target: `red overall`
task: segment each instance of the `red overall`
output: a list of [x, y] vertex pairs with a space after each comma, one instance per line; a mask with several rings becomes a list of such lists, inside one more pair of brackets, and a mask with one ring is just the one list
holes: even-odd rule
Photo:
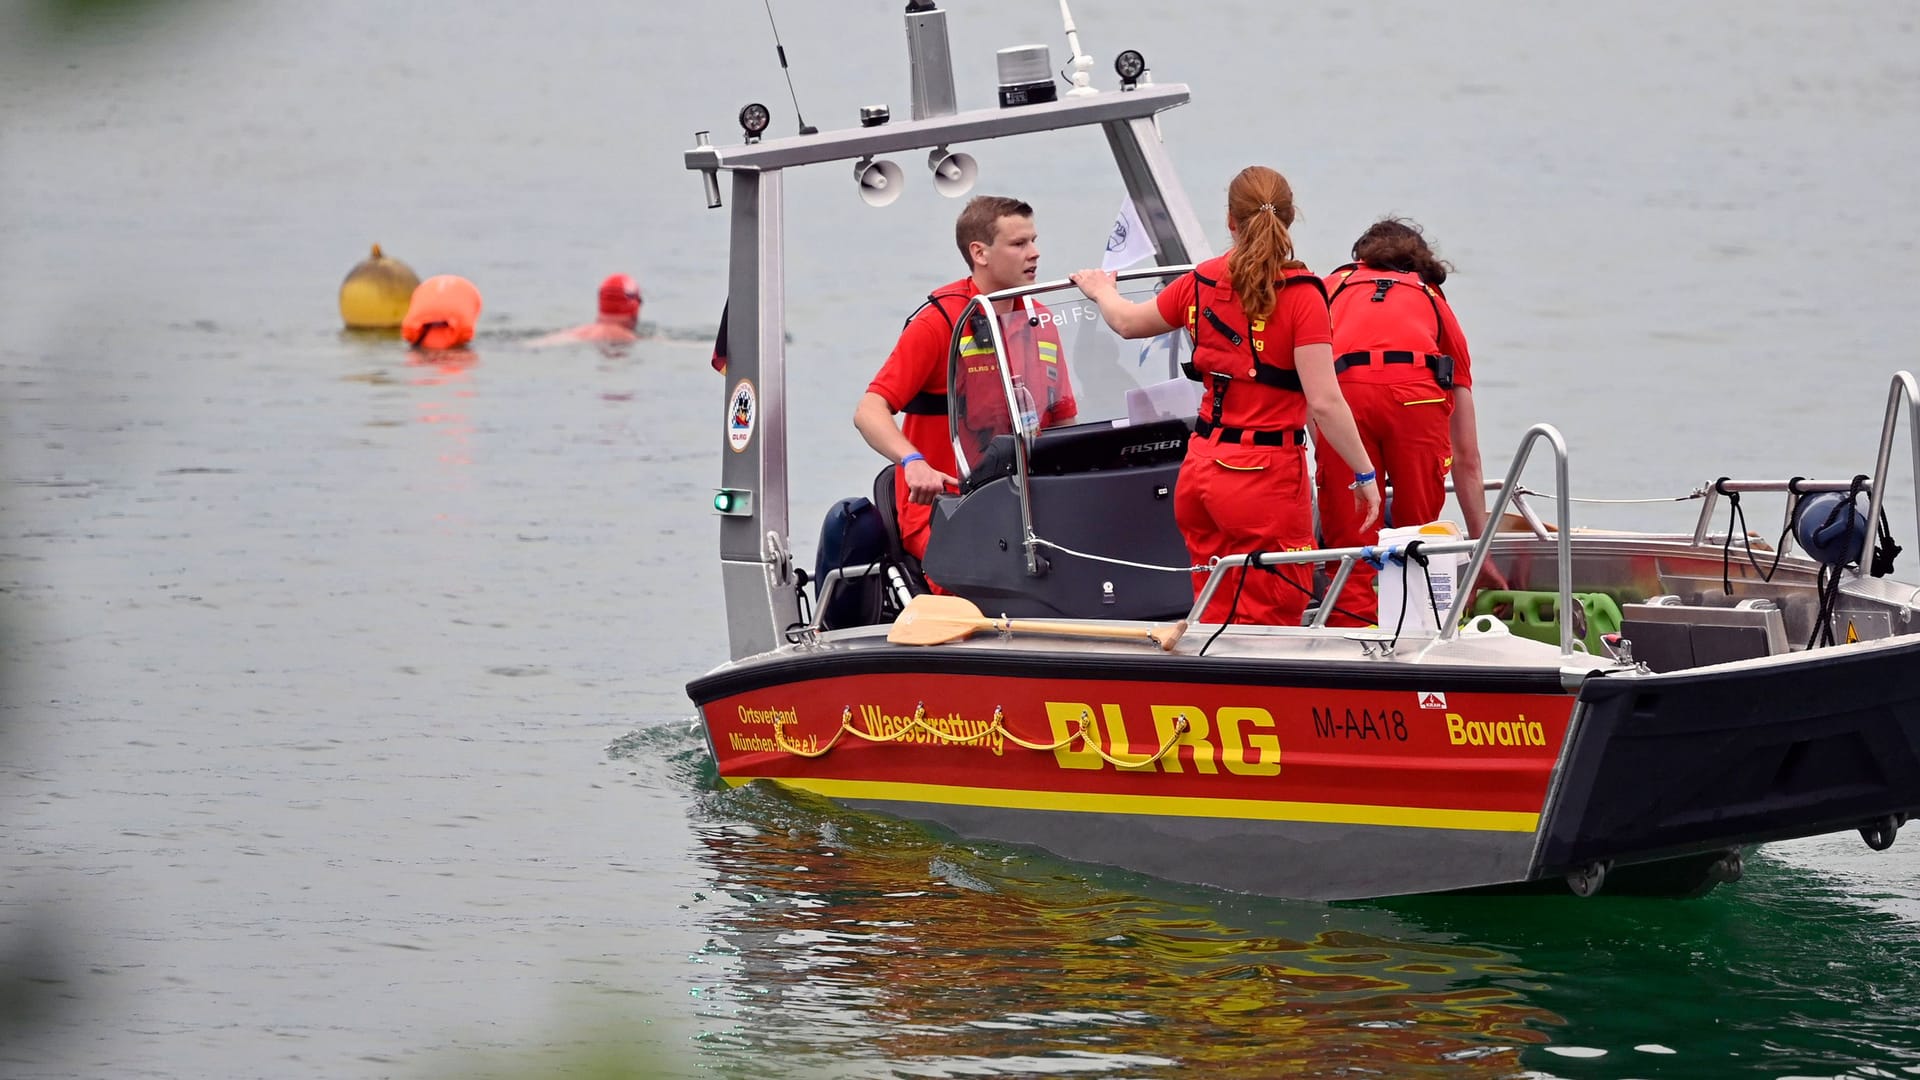
[[[1275, 298], [1275, 309], [1266, 319], [1250, 321], [1230, 289], [1225, 255], [1205, 262], [1163, 290], [1156, 304], [1167, 323], [1186, 326], [1194, 341], [1193, 371], [1205, 384], [1195, 436], [1190, 441], [1175, 492], [1175, 515], [1194, 563], [1246, 552], [1310, 550], [1313, 546], [1310, 494], [1303, 449], [1307, 408], [1293, 363], [1295, 347], [1329, 342], [1330, 328], [1321, 282], [1305, 269], [1287, 271]], [[1226, 621], [1272, 625], [1299, 625], [1310, 595], [1311, 567], [1302, 564], [1269, 570], [1229, 571], [1203, 614], [1203, 622]], [[1195, 576], [1196, 595], [1206, 579]]]
[[[1420, 525], [1440, 518], [1445, 500], [1445, 481], [1452, 464], [1450, 429], [1453, 387], [1471, 386], [1470, 361], [1465, 340], [1444, 295], [1412, 273], [1374, 269], [1361, 264], [1342, 267], [1328, 276], [1336, 372], [1362, 441], [1378, 473], [1382, 492], [1391, 487], [1390, 522], [1393, 526]], [[1318, 491], [1323, 541], [1328, 548], [1370, 545], [1378, 541], [1379, 525], [1362, 530], [1348, 487], [1355, 472], [1324, 440], [1316, 442]], [[1352, 626], [1372, 624], [1377, 614], [1374, 569], [1358, 562], [1335, 602], [1329, 625]]]

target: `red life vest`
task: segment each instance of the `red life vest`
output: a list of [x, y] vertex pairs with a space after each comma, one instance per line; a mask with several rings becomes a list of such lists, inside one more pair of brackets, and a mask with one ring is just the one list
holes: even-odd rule
[[1438, 351], [1443, 328], [1439, 305], [1445, 295], [1415, 273], [1372, 268], [1350, 262], [1327, 275], [1332, 287], [1329, 303], [1334, 332], [1335, 370], [1342, 382], [1394, 384], [1424, 380], [1430, 372], [1435, 383], [1443, 390], [1452, 388], [1453, 358]]
[[[1075, 416], [1076, 411], [1057, 329], [1047, 308], [1035, 304], [1032, 317], [1019, 307], [1001, 318], [1001, 343], [1009, 362], [1014, 383], [1030, 397], [1039, 429]], [[976, 309], [976, 314], [962, 330], [958, 343], [962, 375], [965, 380], [962, 422], [963, 429], [992, 434], [1011, 433], [1012, 427], [998, 359], [985, 322], [987, 315]]]
[[[1032, 397], [1041, 428], [1073, 418], [1077, 411], [1063, 357], [1058, 329], [1048, 309], [1035, 303], [1031, 315], [1019, 308], [1001, 318], [1001, 342], [1013, 367], [1013, 375]], [[976, 306], [958, 337], [963, 384], [961, 429], [986, 435], [1011, 433], [1013, 428], [987, 319], [994, 315]], [[968, 279], [929, 293], [927, 301], [908, 318], [909, 324], [926, 306], [938, 311], [952, 335], [955, 317], [977, 293]], [[949, 395], [922, 391], [907, 403], [902, 412], [947, 415], [950, 406]]]
[[[1194, 342], [1193, 360], [1181, 364], [1185, 376], [1208, 385], [1210, 404], [1202, 403], [1201, 426], [1242, 427], [1261, 399], [1278, 393], [1287, 399], [1282, 410], [1288, 428], [1297, 428], [1305, 424], [1307, 410], [1301, 382], [1294, 368], [1291, 340], [1270, 349], [1266, 320], [1249, 321], [1226, 279], [1226, 256], [1204, 262], [1193, 271], [1195, 290], [1194, 303], [1189, 306], [1187, 328]], [[1324, 303], [1328, 296], [1320, 278], [1304, 268], [1285, 270], [1276, 290], [1310, 285]]]

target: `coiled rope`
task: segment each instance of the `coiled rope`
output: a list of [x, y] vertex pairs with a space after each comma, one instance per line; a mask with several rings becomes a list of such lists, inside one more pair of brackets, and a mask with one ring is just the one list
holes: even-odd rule
[[831, 752], [847, 735], [873, 743], [897, 742], [914, 732], [923, 732], [937, 742], [959, 745], [977, 744], [997, 735], [1007, 742], [1033, 751], [1052, 752], [1069, 746], [1077, 739], [1082, 741], [1084, 749], [1097, 755], [1110, 764], [1122, 769], [1142, 769], [1156, 764], [1175, 750], [1191, 726], [1184, 713], [1175, 717], [1171, 733], [1154, 754], [1141, 757], [1125, 757], [1109, 753], [1091, 734], [1092, 718], [1084, 709], [1071, 733], [1052, 743], [1029, 741], [1016, 735], [1006, 727], [1004, 709], [998, 705], [988, 726], [971, 735], [960, 735], [940, 730], [926, 722], [924, 701], [917, 704], [914, 715], [897, 731], [880, 733], [864, 730], [854, 724], [852, 705], [844, 707], [838, 731], [819, 749], [809, 749], [790, 742], [784, 734], [785, 720], [776, 720], [774, 724], [774, 742], [781, 751], [809, 759], [817, 759]]

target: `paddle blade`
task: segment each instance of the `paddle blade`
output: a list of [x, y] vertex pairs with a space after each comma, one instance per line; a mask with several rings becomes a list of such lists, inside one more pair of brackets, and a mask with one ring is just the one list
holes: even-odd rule
[[993, 625], [974, 604], [958, 596], [923, 594], [912, 598], [890, 628], [888, 638], [890, 643], [912, 645], [934, 645], [963, 640], [978, 630], [989, 628]]

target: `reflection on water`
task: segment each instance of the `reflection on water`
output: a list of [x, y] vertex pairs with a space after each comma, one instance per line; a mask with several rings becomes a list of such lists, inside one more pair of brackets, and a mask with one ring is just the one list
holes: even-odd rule
[[[1825, 877], [1762, 853], [1751, 861], [1748, 881], [1694, 902], [1538, 897], [1432, 897], [1340, 906], [1276, 901], [1175, 886], [1012, 848], [954, 842], [902, 821], [857, 814], [761, 784], [705, 796], [693, 823], [715, 890], [700, 897], [712, 981], [699, 989], [712, 1023], [703, 1048], [718, 1066], [774, 1059], [836, 1075], [1040, 1075], [1163, 1076], [1200, 1067], [1207, 1076], [1831, 1076], [1850, 1066], [1920, 1070], [1920, 1038], [1910, 1029], [1911, 1002], [1920, 987], [1920, 930], [1898, 916], [1863, 905]], [[682, 780], [707, 785], [703, 752], [686, 753]]]
[[735, 961], [708, 994], [727, 1023], [711, 1037], [709, 1049], [868, 1064], [877, 1075], [982, 1075], [1088, 1072], [1109, 1076], [1160, 1076], [1172, 1068], [1205, 1067], [1207, 1075], [1514, 1075], [1520, 1047], [1546, 1041], [1545, 1030], [1565, 1022], [1528, 999], [1536, 980], [1508, 953], [1432, 933], [1390, 912], [1258, 900], [1192, 891], [1004, 849], [945, 844], [911, 825], [849, 814], [757, 786], [709, 799], [699, 828], [703, 857], [715, 875], [712, 948]]
[[470, 374], [479, 357], [470, 349], [454, 349], [411, 354], [407, 363], [418, 372], [407, 381], [413, 386], [439, 389], [442, 393], [419, 401], [415, 407], [418, 421], [432, 426], [444, 439], [436, 458], [443, 464], [467, 467], [473, 463], [471, 443], [474, 431], [469, 404], [475, 393]]
[[[1706, 1061], [1711, 1075], [1833, 1075], [1843, 1069], [1900, 1069], [1920, 1075], [1920, 1034], [1913, 1029], [1912, 1003], [1920, 993], [1920, 926], [1880, 907], [1848, 877], [1828, 876], [1788, 860], [1788, 854], [1765, 849], [1749, 860], [1746, 880], [1690, 903], [1618, 898], [1606, 903], [1530, 902], [1491, 907], [1435, 898], [1406, 900], [1394, 909], [1433, 928], [1506, 943], [1542, 976], [1539, 1004], [1575, 1019], [1556, 1037], [1572, 1044], [1619, 1049], [1648, 1042], [1675, 1047], [1686, 1056], [1677, 1075], [1701, 1075]], [[1578, 1075], [1619, 1075], [1617, 1069]]]

